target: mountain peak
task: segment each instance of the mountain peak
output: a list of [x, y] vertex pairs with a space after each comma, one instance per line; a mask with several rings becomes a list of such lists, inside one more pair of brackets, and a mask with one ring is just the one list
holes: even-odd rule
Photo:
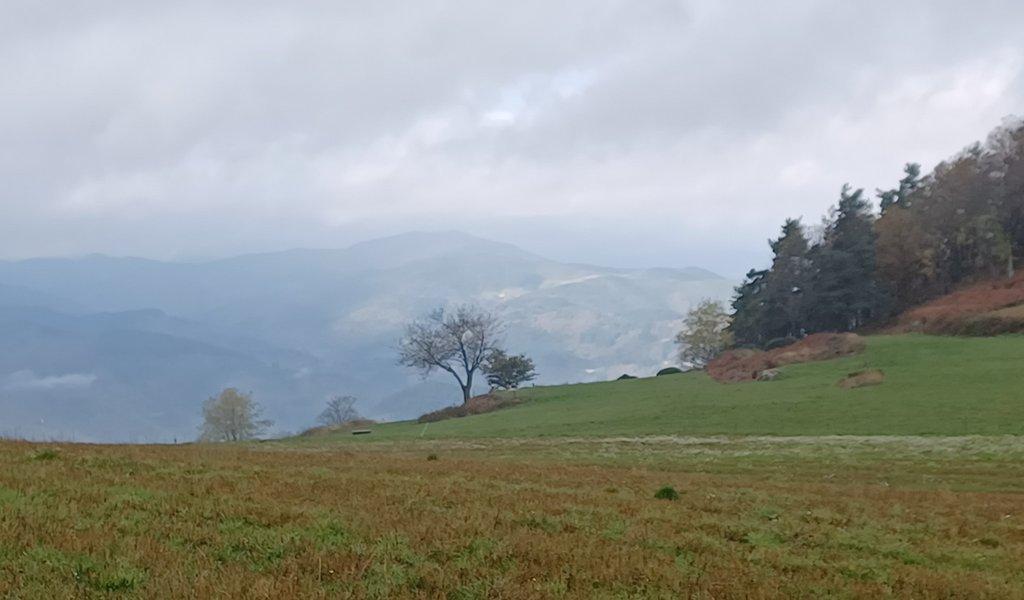
[[347, 248], [346, 253], [355, 256], [365, 258], [378, 266], [382, 260], [393, 265], [397, 265], [417, 260], [435, 258], [456, 253], [488, 254], [493, 255], [540, 258], [512, 244], [483, 238], [460, 231], [414, 231], [357, 243]]

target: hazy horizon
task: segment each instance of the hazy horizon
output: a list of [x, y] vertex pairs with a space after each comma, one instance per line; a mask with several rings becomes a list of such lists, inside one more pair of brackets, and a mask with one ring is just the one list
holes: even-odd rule
[[0, 262], [14, 263], [37, 260], [80, 260], [98, 257], [116, 259], [150, 261], [177, 264], [204, 264], [256, 256], [308, 252], [343, 252], [364, 245], [419, 236], [435, 238], [443, 238], [447, 236], [460, 237], [509, 245], [541, 258], [563, 263], [627, 270], [666, 269], [683, 271], [696, 269], [728, 279], [739, 280], [740, 276], [731, 277], [696, 264], [657, 264], [653, 265], [635, 264], [606, 264], [595, 261], [577, 261], [548, 256], [544, 252], [532, 250], [513, 241], [479, 235], [462, 230], [426, 229], [418, 229], [376, 237], [370, 236], [346, 244], [333, 246], [286, 246], [281, 248], [204, 256], [173, 256], [167, 257], [132, 254], [112, 254], [100, 252], [91, 252], [60, 254], [1, 259]]

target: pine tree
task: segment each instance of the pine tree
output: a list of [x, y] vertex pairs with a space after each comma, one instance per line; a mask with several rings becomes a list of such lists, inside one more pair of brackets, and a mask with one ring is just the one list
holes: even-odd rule
[[742, 284], [736, 288], [736, 294], [731, 305], [733, 309], [733, 317], [728, 329], [736, 344], [761, 346], [768, 340], [763, 327], [765, 308], [765, 280], [768, 270], [749, 270]]
[[811, 328], [816, 331], [848, 331], [865, 324], [880, 312], [883, 296], [876, 281], [876, 264], [874, 218], [868, 201], [864, 198], [862, 189], [852, 191], [848, 184], [843, 186], [839, 203], [832, 211], [822, 243], [814, 248], [810, 255], [814, 265], [813, 286], [814, 301], [809, 314]]
[[808, 257], [809, 244], [800, 221], [796, 219], [787, 219], [783, 226], [781, 236], [777, 239], [769, 242], [774, 255], [772, 266], [765, 278], [765, 307], [762, 327], [767, 338], [800, 337], [805, 327], [806, 300], [811, 266]]
[[876, 194], [880, 199], [880, 211], [884, 214], [891, 206], [906, 207], [909, 205], [909, 196], [922, 185], [920, 164], [914, 163], [907, 163], [904, 167], [904, 177], [900, 180], [897, 188], [889, 190], [876, 190]]

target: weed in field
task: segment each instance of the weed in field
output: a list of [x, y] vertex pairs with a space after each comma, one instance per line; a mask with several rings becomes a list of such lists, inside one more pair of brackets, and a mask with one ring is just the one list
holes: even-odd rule
[[59, 455], [58, 451], [50, 448], [44, 448], [33, 452], [29, 455], [32, 460], [43, 461], [48, 461], [57, 459]]
[[674, 501], [679, 499], [680, 495], [672, 486], [663, 486], [654, 494], [654, 498], [658, 499]]

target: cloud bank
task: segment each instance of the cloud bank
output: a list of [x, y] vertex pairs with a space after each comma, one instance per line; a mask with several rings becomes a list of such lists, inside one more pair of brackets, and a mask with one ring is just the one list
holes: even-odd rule
[[337, 246], [410, 228], [468, 229], [562, 258], [635, 266], [699, 264], [734, 275], [765, 255], [765, 241], [788, 214], [817, 220], [846, 181], [869, 189], [894, 183], [904, 161], [919, 161], [928, 167], [984, 134], [1007, 114], [1024, 112], [1024, 5], [1012, 1], [950, 2], [709, 2], [422, 2], [244, 1], [36, 2], [13, 0], [0, 7], [0, 182], [0, 258], [92, 252], [187, 258], [298, 246]]

